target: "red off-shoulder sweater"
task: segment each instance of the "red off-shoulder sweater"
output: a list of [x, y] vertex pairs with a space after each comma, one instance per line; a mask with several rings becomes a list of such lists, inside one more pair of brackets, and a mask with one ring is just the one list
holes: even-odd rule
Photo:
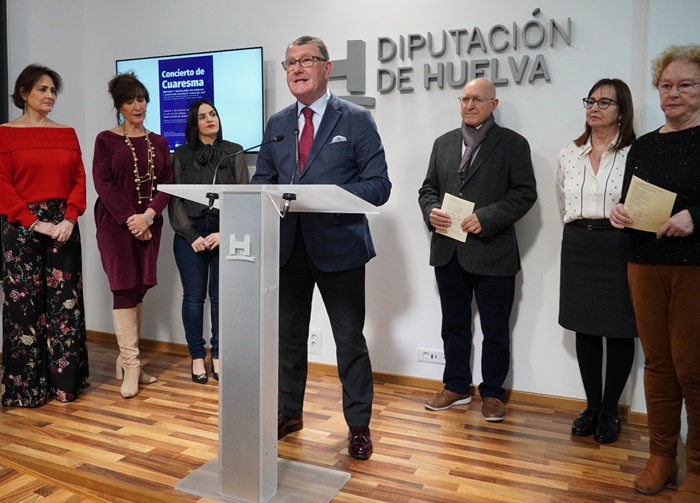
[[75, 130], [71, 128], [32, 127], [22, 128], [5, 126], [0, 128], [0, 214], [5, 215], [11, 223], [17, 221], [27, 228], [37, 219], [28, 209], [27, 204], [54, 199], [62, 199], [67, 201], [67, 208], [64, 218], [75, 220], [86, 210], [86, 178], [79, 143]]

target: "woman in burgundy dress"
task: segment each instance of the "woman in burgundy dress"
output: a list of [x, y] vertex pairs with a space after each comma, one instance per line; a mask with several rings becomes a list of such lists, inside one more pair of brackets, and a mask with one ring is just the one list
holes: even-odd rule
[[88, 384], [88, 364], [83, 296], [81, 241], [77, 221], [86, 209], [85, 173], [79, 143], [74, 129], [58, 124], [49, 117], [62, 86], [62, 80], [56, 72], [44, 66], [33, 64], [26, 67], [17, 78], [12, 96], [13, 104], [23, 111], [22, 116], [0, 127], [0, 211], [2, 215], [3, 279], [3, 345], [2, 404], [8, 406], [39, 407], [51, 396], [62, 402], [72, 402]]
[[142, 302], [147, 290], [157, 284], [156, 269], [163, 222], [162, 212], [168, 204], [170, 196], [157, 190], [157, 183], [172, 183], [173, 174], [168, 143], [163, 137], [145, 129], [144, 123], [149, 96], [148, 91], [132, 72], [116, 75], [109, 83], [109, 89], [117, 114], [118, 126], [100, 133], [96, 138], [93, 162], [93, 177], [98, 198], [95, 207], [97, 241], [103, 267], [107, 275], [113, 296], [113, 318], [120, 354], [116, 363], [117, 379], [123, 378], [121, 393], [126, 399], [138, 394], [138, 384], [148, 384], [157, 380], [141, 370], [138, 349], [142, 311]]

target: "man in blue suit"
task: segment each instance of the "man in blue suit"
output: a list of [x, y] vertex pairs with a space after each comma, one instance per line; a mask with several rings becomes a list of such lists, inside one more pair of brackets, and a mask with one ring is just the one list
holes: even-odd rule
[[[337, 350], [338, 371], [342, 386], [344, 415], [349, 428], [349, 454], [358, 459], [369, 459], [373, 450], [369, 427], [373, 395], [372, 370], [366, 342], [363, 333], [365, 314], [365, 265], [375, 254], [367, 219], [364, 214], [320, 214], [291, 212], [281, 222], [279, 313], [279, 360], [278, 439], [303, 427], [302, 412], [308, 365], [307, 344], [314, 286], [318, 287], [329, 317]], [[286, 138], [261, 147], [251, 184], [334, 184], [377, 206], [388, 200], [391, 189], [383, 147], [373, 119], [367, 110], [336, 97], [327, 89], [332, 67], [327, 48], [321, 39], [304, 35], [288, 45], [283, 66], [287, 73], [287, 84], [297, 102], [270, 117], [264, 133], [264, 143], [281, 134]]]
[[[467, 83], [460, 99], [462, 126], [445, 134], [435, 140], [425, 181], [419, 191], [419, 202], [425, 223], [432, 232], [430, 262], [434, 268], [442, 309], [442, 334], [446, 363], [443, 376], [444, 388], [424, 404], [430, 410], [443, 410], [455, 405], [470, 403], [472, 378], [470, 366], [472, 338], [471, 302], [474, 295], [480, 316], [483, 335], [482, 356], [482, 383], [478, 386], [482, 401], [482, 416], [487, 421], [502, 421], [506, 415], [503, 384], [510, 369], [510, 334], [509, 319], [514, 299], [515, 276], [520, 269], [520, 260], [514, 224], [527, 213], [536, 200], [536, 185], [528, 142], [520, 135], [495, 123], [493, 112], [498, 105], [495, 86], [489, 81], [480, 77]], [[447, 229], [452, 222], [449, 213], [443, 210], [442, 203], [446, 193], [474, 203], [474, 212], [456, 224], [469, 235], [464, 243], [434, 231]]]

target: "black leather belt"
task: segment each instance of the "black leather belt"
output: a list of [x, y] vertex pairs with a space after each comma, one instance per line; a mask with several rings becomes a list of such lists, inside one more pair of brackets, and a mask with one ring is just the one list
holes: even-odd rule
[[590, 231], [615, 230], [615, 226], [614, 228], [607, 219], [578, 219], [570, 222], [566, 225], [573, 225], [577, 227], [581, 227], [585, 228]]

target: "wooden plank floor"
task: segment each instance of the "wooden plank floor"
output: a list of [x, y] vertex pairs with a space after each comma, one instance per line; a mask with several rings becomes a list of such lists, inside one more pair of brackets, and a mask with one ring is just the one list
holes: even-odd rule
[[[672, 487], [655, 496], [643, 496], [633, 492], [632, 481], [647, 459], [648, 437], [644, 426], [623, 424], [623, 434], [617, 444], [601, 445], [588, 438], [570, 437], [570, 425], [578, 411], [516, 402], [508, 403], [509, 415], [504, 423], [485, 423], [478, 398], [470, 405], [439, 412], [426, 411], [421, 403], [434, 391], [393, 384], [376, 383], [372, 428], [375, 452], [369, 461], [357, 461], [347, 455], [346, 429], [341, 409], [338, 377], [331, 373], [310, 372], [305, 408], [305, 428], [279, 442], [279, 457], [351, 472], [352, 476], [333, 503], [378, 502], [407, 503], [430, 502], [520, 503], [577, 502], [638, 502], [661, 503], [671, 501]], [[149, 372], [159, 377], [158, 383], [144, 387], [138, 396], [125, 401], [119, 394], [119, 382], [114, 379], [115, 344], [93, 340], [89, 346], [92, 385], [78, 401], [68, 404], [53, 401], [38, 409], [0, 408], [0, 503], [107, 501], [115, 503], [210, 502], [172, 489], [174, 484], [217, 454], [217, 420], [218, 384], [212, 380], [204, 386], [190, 382], [188, 357], [183, 354], [144, 352], [143, 359]]]

